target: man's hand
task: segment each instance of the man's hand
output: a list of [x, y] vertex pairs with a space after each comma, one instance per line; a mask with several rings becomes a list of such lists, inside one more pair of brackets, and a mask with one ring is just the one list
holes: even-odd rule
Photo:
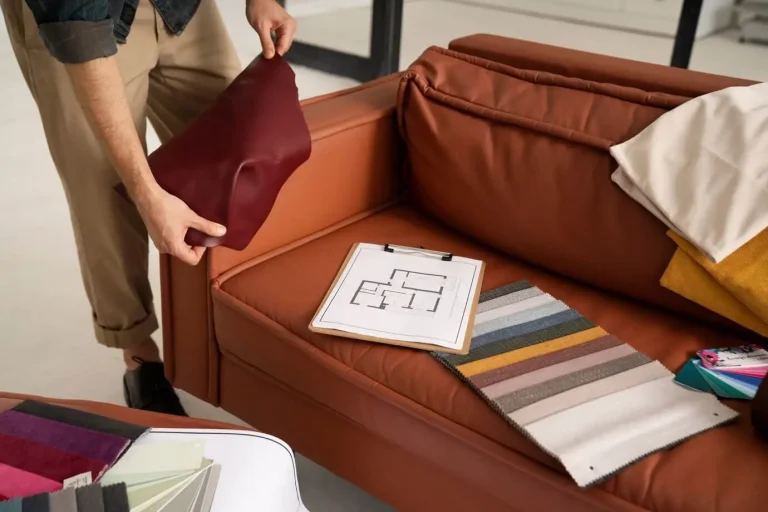
[[[185, 262], [193, 265], [198, 264], [206, 248], [189, 246], [183, 241], [187, 231], [191, 227], [212, 236], [223, 236], [225, 228], [199, 217], [181, 200], [162, 190], [153, 177], [126, 98], [125, 91], [115, 57], [66, 66], [79, 100], [94, 132], [99, 138], [127, 191], [137, 206], [153, 241], [161, 252], [173, 255]], [[88, 174], [88, 169], [83, 169], [82, 180], [92, 179]]]
[[[246, 15], [249, 22], [257, 32], [261, 40], [264, 57], [268, 59], [274, 57], [276, 51], [281, 57], [288, 51], [292, 43], [296, 29], [296, 21], [274, 0], [247, 0]], [[277, 35], [276, 42], [273, 43], [271, 34], [273, 31]]]
[[150, 193], [137, 197], [136, 203], [138, 209], [144, 220], [151, 238], [160, 252], [172, 255], [191, 265], [197, 265], [205, 252], [205, 247], [193, 247], [186, 244], [184, 239], [188, 229], [193, 228], [208, 235], [217, 237], [222, 236], [227, 232], [225, 227], [207, 220], [197, 215], [180, 199], [166, 192], [158, 187]]

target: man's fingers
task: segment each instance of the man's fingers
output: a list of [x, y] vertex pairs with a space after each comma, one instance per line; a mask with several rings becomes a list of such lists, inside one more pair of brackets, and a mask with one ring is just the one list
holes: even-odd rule
[[275, 52], [275, 48], [271, 36], [271, 31], [269, 26], [261, 25], [257, 28], [257, 32], [261, 40], [264, 58], [270, 59], [274, 56]]
[[198, 263], [202, 258], [203, 256], [206, 251], [206, 247], [201, 247], [197, 246], [199, 247], [192, 247], [193, 252], [194, 252]]
[[289, 20], [284, 26], [280, 28], [277, 33], [276, 50], [279, 55], [283, 56], [291, 47], [294, 37], [296, 29], [296, 24], [294, 20]]
[[207, 220], [195, 214], [189, 223], [189, 227], [193, 228], [210, 236], [219, 237], [226, 234], [226, 228], [219, 224]]
[[[183, 262], [189, 265], [194, 266], [198, 264], [205, 250], [205, 248], [192, 247], [183, 245], [185, 246], [178, 247], [173, 253], [174, 257], [175, 256]], [[202, 248], [202, 251], [198, 250]]]

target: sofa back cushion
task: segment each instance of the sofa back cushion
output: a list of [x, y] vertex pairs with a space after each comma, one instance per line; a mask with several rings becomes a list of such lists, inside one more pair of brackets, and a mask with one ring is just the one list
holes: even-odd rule
[[676, 247], [665, 234], [665, 227], [612, 183], [610, 176], [617, 166], [607, 150], [613, 145], [633, 137], [669, 109], [683, 103], [688, 97], [522, 69], [441, 48], [431, 48], [409, 68], [400, 85], [398, 111], [400, 129], [408, 148], [410, 167], [407, 178], [412, 202], [420, 209], [462, 232], [509, 255], [595, 286], [697, 316], [713, 317], [661, 287], [658, 282]]

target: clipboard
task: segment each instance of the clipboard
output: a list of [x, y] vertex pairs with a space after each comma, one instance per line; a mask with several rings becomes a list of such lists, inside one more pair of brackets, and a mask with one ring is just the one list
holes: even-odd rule
[[[426, 342], [405, 341], [384, 336], [376, 336], [363, 334], [332, 328], [319, 327], [314, 325], [328, 304], [329, 298], [337, 287], [352, 259], [361, 244], [357, 243], [352, 246], [312, 319], [308, 327], [311, 332], [403, 347], [421, 350], [464, 355], [469, 353], [474, 327], [474, 322], [477, 311], [485, 269], [485, 263], [478, 260], [470, 260], [479, 262], [478, 274], [474, 282], [476, 283], [474, 291], [468, 295], [469, 305], [465, 312], [468, 316], [463, 339], [459, 348], [450, 348]], [[386, 244], [380, 249], [384, 252], [404, 254], [438, 259], [447, 262], [453, 262], [455, 257], [453, 254], [423, 248]]]

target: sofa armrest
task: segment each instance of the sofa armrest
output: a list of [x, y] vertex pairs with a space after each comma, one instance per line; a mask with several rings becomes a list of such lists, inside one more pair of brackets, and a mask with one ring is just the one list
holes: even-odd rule
[[638, 88], [647, 91], [668, 93], [691, 98], [733, 86], [747, 86], [756, 83], [751, 81], [693, 71], [586, 52], [493, 35], [479, 34], [458, 39], [451, 42], [449, 48], [452, 50], [519, 68], [546, 72], [600, 82]]
[[401, 192], [400, 172], [403, 150], [397, 130], [395, 112], [399, 75], [393, 75], [355, 88], [304, 101], [302, 105], [312, 138], [312, 156], [291, 177], [281, 191], [270, 215], [248, 247], [241, 252], [219, 247], [209, 250], [200, 265], [191, 267], [167, 256], [161, 256], [163, 342], [167, 375], [175, 386], [213, 404], [218, 404], [218, 382], [219, 352], [213, 331], [211, 288], [214, 280], [225, 280], [227, 276], [362, 217], [396, 200]]

